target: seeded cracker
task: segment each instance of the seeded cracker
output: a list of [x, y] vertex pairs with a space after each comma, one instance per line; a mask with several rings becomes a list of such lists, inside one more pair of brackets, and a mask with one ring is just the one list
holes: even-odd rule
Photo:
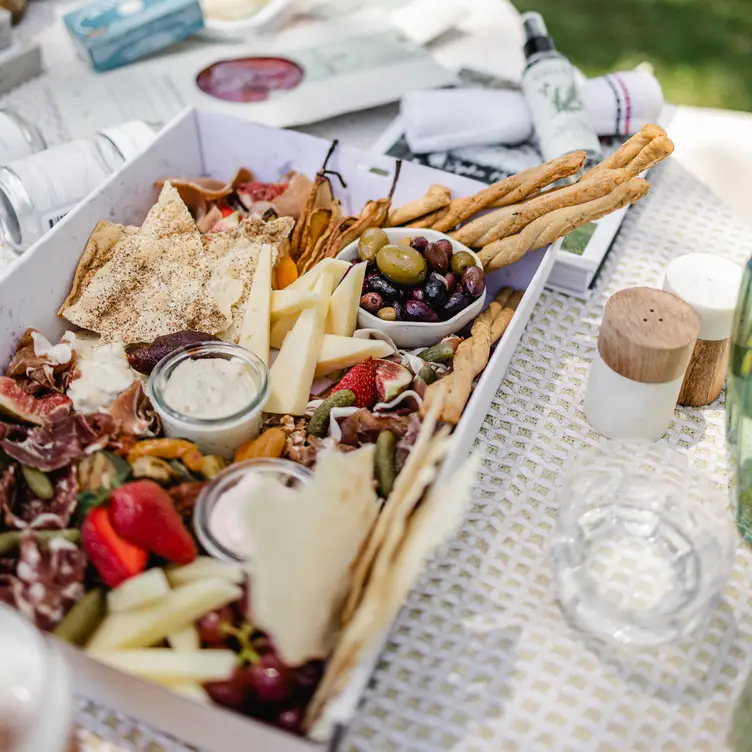
[[[63, 307], [61, 314], [73, 323], [99, 333], [104, 341], [150, 342], [158, 336], [186, 329], [216, 334], [235, 326], [233, 319], [241, 320], [260, 244], [253, 236], [262, 232], [261, 220], [248, 221], [224, 238], [215, 235], [203, 240], [193, 219], [173, 186], [166, 181], [156, 205], [152, 208], [142, 226], [131, 233], [128, 229], [107, 251], [107, 260], [91, 275], [93, 266], [104, 257], [104, 253], [85, 253], [76, 276], [77, 289], [72, 290], [73, 303]], [[291, 220], [277, 220], [273, 227], [263, 229], [265, 239], [281, 245], [291, 227]], [[99, 235], [96, 230], [86, 251]]]

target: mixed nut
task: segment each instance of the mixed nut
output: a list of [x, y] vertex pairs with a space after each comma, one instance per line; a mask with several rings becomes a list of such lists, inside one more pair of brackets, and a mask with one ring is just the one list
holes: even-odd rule
[[451, 241], [443, 238], [433, 242], [422, 236], [402, 238], [397, 244], [390, 243], [386, 232], [379, 228], [365, 230], [358, 242], [358, 255], [361, 260], [368, 262], [369, 267], [364, 280], [360, 305], [362, 309], [387, 321], [409, 321], [434, 323], [452, 318], [485, 292], [485, 276], [482, 267], [478, 266], [474, 257], [466, 251], [455, 251]]

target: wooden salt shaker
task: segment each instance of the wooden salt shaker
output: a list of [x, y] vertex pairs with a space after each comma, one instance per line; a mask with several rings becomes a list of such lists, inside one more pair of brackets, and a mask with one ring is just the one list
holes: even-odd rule
[[653, 288], [635, 287], [619, 291], [608, 300], [600, 330], [597, 347], [591, 366], [584, 403], [586, 416], [595, 430], [610, 439], [640, 439], [657, 440], [667, 431], [673, 417], [675, 405], [700, 327], [699, 318], [692, 307], [675, 295]]
[[700, 319], [700, 332], [678, 398], [678, 404], [685, 406], [705, 406], [714, 401], [722, 390], [727, 370], [735, 310], [742, 279], [742, 267], [718, 256], [705, 253], [691, 253], [682, 256], [673, 261], [666, 271], [663, 288], [677, 295], [693, 307]]

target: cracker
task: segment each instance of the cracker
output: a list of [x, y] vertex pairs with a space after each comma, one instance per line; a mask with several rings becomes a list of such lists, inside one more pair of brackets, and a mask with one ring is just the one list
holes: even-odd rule
[[472, 487], [480, 466], [480, 456], [476, 454], [470, 457], [458, 470], [447, 485], [440, 488], [432, 487], [420, 505], [407, 521], [405, 532], [383, 567], [376, 567], [378, 575], [370, 579], [361, 602], [342, 634], [326, 667], [324, 675], [307, 710], [305, 725], [314, 739], [329, 738], [331, 719], [324, 717], [327, 706], [345, 690], [356, 668], [377, 648], [382, 635], [394, 619], [434, 551], [461, 522], [465, 515], [471, 498]]
[[94, 276], [111, 258], [115, 245], [122, 239], [125, 234], [133, 234], [139, 230], [134, 227], [126, 227], [106, 221], [100, 221], [95, 227], [88, 240], [75, 272], [71, 290], [58, 311], [59, 316], [63, 316], [63, 310], [77, 302], [81, 295], [82, 291], [86, 289]]
[[384, 546], [388, 536], [403, 523], [420, 497], [420, 492], [415, 499], [416, 491], [430, 481], [422, 472], [432, 451], [432, 442], [437, 420], [443, 405], [443, 391], [439, 390], [433, 409], [424, 417], [419, 434], [387, 500], [375, 526], [355, 564], [352, 585], [342, 612], [342, 623], [347, 623], [355, 612], [379, 551]]
[[341, 453], [331, 450], [320, 454], [315, 472], [309, 483], [294, 491], [277, 483], [278, 488], [263, 488], [248, 499], [245, 521], [254, 556], [250, 592], [254, 625], [271, 634], [280, 657], [287, 665], [298, 666], [309, 660], [326, 658], [332, 650], [339, 627], [339, 616], [342, 604], [349, 589], [351, 567], [378, 514], [379, 507], [372, 480], [375, 446], [369, 445], [350, 453]]

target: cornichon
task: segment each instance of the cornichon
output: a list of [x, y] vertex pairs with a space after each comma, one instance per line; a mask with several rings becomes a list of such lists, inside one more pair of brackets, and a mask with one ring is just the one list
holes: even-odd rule
[[320, 406], [315, 411], [308, 425], [308, 434], [323, 438], [327, 435], [331, 410], [336, 407], [348, 407], [354, 405], [355, 401], [355, 395], [351, 390], [343, 389], [332, 394], [324, 400]]
[[[33, 532], [33, 536], [37, 543], [44, 544], [57, 537], [61, 537], [77, 545], [80, 541], [80, 531], [76, 529], [65, 529], [63, 530], [57, 530], [37, 531]], [[22, 533], [19, 531], [7, 531], [0, 534], [0, 557], [7, 556], [12, 556], [18, 553]]]
[[51, 500], [54, 495], [53, 485], [45, 473], [35, 468], [22, 464], [21, 467], [21, 472], [29, 488], [36, 497], [43, 500]]
[[71, 609], [53, 631], [55, 635], [76, 645], [84, 646], [105, 617], [106, 608], [105, 593], [100, 589], [94, 589], [87, 592]]
[[418, 373], [418, 378], [424, 381], [428, 386], [437, 380], [436, 374], [433, 369], [429, 366], [423, 366]]
[[376, 444], [374, 473], [377, 481], [379, 493], [383, 498], [387, 498], [392, 489], [395, 479], [395, 436], [390, 430], [384, 430], [379, 433]]
[[454, 356], [454, 349], [450, 343], [440, 343], [418, 353], [418, 357], [428, 362], [446, 363], [452, 360]]

